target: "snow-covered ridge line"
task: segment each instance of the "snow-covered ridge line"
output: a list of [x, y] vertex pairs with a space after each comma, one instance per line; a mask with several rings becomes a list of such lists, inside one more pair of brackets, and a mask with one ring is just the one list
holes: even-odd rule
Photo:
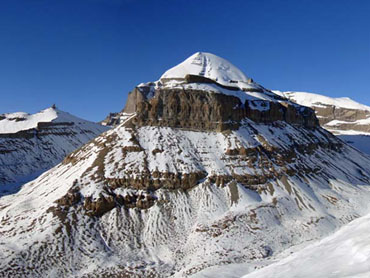
[[312, 106], [319, 107], [322, 105], [329, 105], [342, 108], [370, 111], [370, 107], [357, 102], [347, 97], [333, 98], [318, 94], [305, 92], [300, 92], [288, 91], [284, 92], [277, 90], [273, 90], [274, 93], [281, 96], [292, 100], [297, 103], [301, 105], [312, 107]]
[[34, 114], [30, 114], [22, 112], [0, 114], [0, 134], [10, 134], [15, 133], [26, 130], [32, 129], [37, 127], [39, 123], [47, 123], [51, 122], [56, 123], [93, 123], [74, 116], [68, 113], [53, 107], [51, 107]]
[[21, 185], [61, 162], [65, 156], [105, 131], [110, 129], [97, 123], [84, 120], [62, 111], [54, 107], [52, 107], [31, 115], [23, 112], [12, 113], [0, 115], [0, 197], [4, 191], [15, 191]]

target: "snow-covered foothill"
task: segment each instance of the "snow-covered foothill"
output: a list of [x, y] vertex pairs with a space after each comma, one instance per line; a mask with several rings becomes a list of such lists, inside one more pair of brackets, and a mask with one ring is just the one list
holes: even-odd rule
[[350, 109], [354, 109], [361, 110], [370, 111], [370, 106], [364, 105], [353, 100], [347, 97], [334, 98], [323, 95], [313, 93], [303, 92], [288, 91], [284, 92], [277, 90], [273, 90], [273, 92], [283, 97], [285, 97], [301, 105], [311, 107], [319, 107], [324, 105], [328, 105], [338, 107]]
[[43, 172], [49, 169], [62, 161], [65, 156], [108, 129], [110, 129], [99, 124], [84, 120], [54, 107], [52, 107], [31, 115], [23, 112], [11, 113], [0, 115], [0, 194], [11, 192], [15, 190], [22, 184], [35, 178]]
[[370, 155], [370, 107], [347, 98], [333, 98], [317, 94], [302, 92], [294, 92], [290, 91], [284, 92], [274, 90], [273, 92], [292, 101], [302, 105], [310, 107], [316, 111], [316, 115], [323, 127], [354, 147]]
[[92, 127], [92, 128], [96, 128], [96, 124], [82, 119], [60, 110], [56, 108], [51, 107], [34, 114], [30, 114], [22, 112], [8, 113], [0, 115], [0, 134], [9, 134], [19, 132], [19, 131], [32, 129], [37, 127], [39, 123], [46, 123], [50, 122], [55, 123], [72, 123], [81, 124]]

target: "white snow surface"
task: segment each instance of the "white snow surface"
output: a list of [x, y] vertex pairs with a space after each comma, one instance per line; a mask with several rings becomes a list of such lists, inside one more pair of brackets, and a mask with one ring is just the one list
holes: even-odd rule
[[356, 278], [361, 278], [370, 277], [370, 239], [369, 235], [370, 227], [370, 213], [346, 225], [332, 235], [293, 254], [271, 265], [261, 269], [243, 277], [244, 278], [263, 278], [267, 277], [282, 278], [291, 278], [295, 277], [304, 278]]
[[[4, 119], [0, 121], [0, 196], [5, 192], [11, 192], [18, 189], [20, 185], [33, 179], [45, 171], [59, 163], [69, 153], [80, 147], [103, 132], [110, 128], [81, 119], [61, 110], [53, 108], [48, 108], [38, 113], [31, 115], [21, 112], [3, 115]], [[41, 123], [47, 124], [47, 127], [40, 126]]]
[[1, 120], [1, 116], [6, 118], [0, 121], [0, 134], [9, 134], [19, 132], [19, 131], [32, 129], [37, 127], [38, 123], [43, 122], [43, 123], [52, 122], [56, 122], [63, 123], [61, 122], [76, 123], [88, 123], [88, 121], [82, 119], [72, 115], [68, 113], [55, 108], [48, 108], [46, 109], [34, 114], [30, 114], [22, 112], [8, 113], [0, 115]]
[[181, 63], [165, 72], [161, 77], [160, 80], [169, 79], [184, 79], [186, 75], [193, 75], [205, 77], [210, 79], [222, 85], [241, 88], [246, 87], [251, 87], [251, 80], [241, 71], [236, 67], [226, 60], [213, 54], [204, 52], [197, 52], [191, 56]]
[[277, 90], [273, 90], [274, 93], [287, 98], [301, 105], [311, 107], [319, 107], [323, 105], [329, 105], [337, 107], [370, 111], [370, 107], [357, 102], [347, 97], [333, 98], [318, 94], [305, 92], [300, 92], [288, 91], [284, 92]]
[[333, 127], [342, 125], [343, 124], [350, 124], [362, 126], [360, 125], [370, 125], [370, 118], [364, 118], [366, 119], [362, 119], [354, 121], [348, 122], [350, 121], [333, 120], [327, 123], [326, 122], [326, 126], [333, 126]]

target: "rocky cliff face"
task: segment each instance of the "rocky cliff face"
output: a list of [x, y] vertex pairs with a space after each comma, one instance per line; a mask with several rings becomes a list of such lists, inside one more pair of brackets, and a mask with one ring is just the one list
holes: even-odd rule
[[[136, 114], [130, 122], [136, 126], [163, 126], [199, 130], [216, 131], [235, 130], [239, 128], [243, 119], [249, 119], [259, 123], [272, 123], [278, 121], [283, 121], [295, 125], [313, 128], [318, 126], [318, 121], [313, 110], [305, 107], [300, 107], [288, 101], [281, 99], [277, 96], [272, 100], [256, 99], [247, 99], [243, 102], [241, 99], [234, 95], [226, 95], [219, 91], [207, 91], [198, 89], [177, 89], [156, 87], [150, 84], [147, 86], [141, 86], [137, 88], [129, 94], [126, 107], [123, 112]], [[148, 98], [148, 92], [150, 92], [150, 98]]]
[[317, 106], [313, 106], [313, 110], [317, 111], [317, 115], [320, 117], [320, 125], [324, 125], [334, 120], [342, 121], [347, 122], [356, 122], [356, 121], [368, 118], [370, 116], [370, 112], [365, 110], [361, 110], [346, 108], [338, 107], [331, 105], [329, 105], [321, 104], [322, 107]]
[[[319, 126], [312, 110], [293, 103], [278, 96], [236, 73], [219, 71], [232, 68], [223, 61], [208, 61], [215, 56], [201, 54], [190, 60], [193, 75], [199, 69], [200, 77], [195, 84], [182, 77], [183, 69], [177, 67], [175, 73], [167, 72], [165, 81], [139, 85], [130, 95], [123, 113], [128, 116], [118, 125], [67, 156], [63, 162], [28, 184], [18, 194], [0, 198], [0, 276], [25, 277], [42, 277], [53, 275], [62, 277], [189, 277], [208, 267], [242, 262], [252, 266], [267, 263], [276, 255], [294, 245], [322, 237], [367, 211], [370, 181], [369, 157], [348, 146]], [[200, 82], [206, 71], [211, 82]], [[224, 65], [215, 70], [208, 65]], [[222, 87], [215, 83], [222, 78]], [[239, 84], [238, 90], [233, 84]]]

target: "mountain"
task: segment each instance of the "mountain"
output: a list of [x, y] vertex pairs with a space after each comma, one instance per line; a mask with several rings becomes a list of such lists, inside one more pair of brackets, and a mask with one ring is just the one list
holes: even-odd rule
[[332, 98], [317, 94], [302, 92], [286, 92], [274, 91], [274, 92], [295, 102], [301, 105], [310, 107], [315, 110], [321, 125], [328, 130], [335, 134], [362, 134], [360, 133], [370, 134], [370, 107], [354, 101], [349, 98]]
[[275, 91], [273, 92], [301, 105], [309, 107], [315, 110], [317, 116], [321, 124], [324, 128], [337, 135], [343, 140], [364, 152], [370, 155], [370, 107], [354, 101], [349, 98], [332, 98], [317, 94], [302, 92], [287, 92]]
[[23, 112], [4, 114], [0, 114], [0, 194], [8, 193], [18, 189], [19, 185], [31, 180], [46, 170], [51, 168], [62, 161], [65, 156], [100, 134], [109, 128], [73, 116], [54, 107], [52, 107], [31, 115]]
[[158, 81], [139, 84], [129, 95], [123, 112], [127, 116], [116, 126], [67, 156], [64, 161], [23, 187], [18, 193], [0, 198], [0, 276], [28, 277], [191, 277], [212, 267], [243, 263], [252, 268], [257, 264], [267, 264], [288, 248], [324, 237], [356, 218], [365, 214], [369, 208], [370, 158], [342, 141], [320, 126], [313, 110], [290, 101], [271, 92], [247, 77], [227, 61], [212, 54], [199, 52], [165, 73]]

